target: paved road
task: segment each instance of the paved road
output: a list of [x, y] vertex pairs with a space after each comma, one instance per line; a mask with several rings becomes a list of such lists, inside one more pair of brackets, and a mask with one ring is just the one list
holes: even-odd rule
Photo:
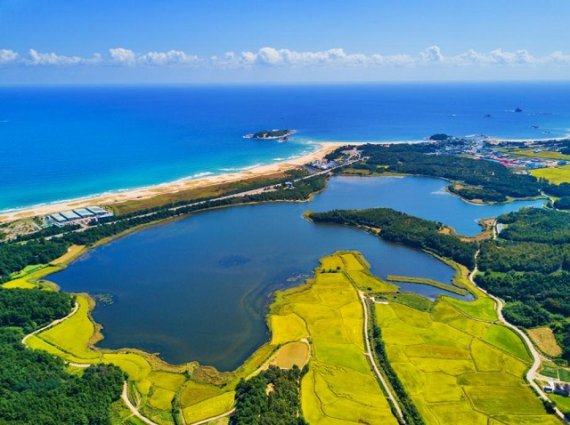
[[[506, 320], [503, 315], [502, 310], [504, 306], [504, 302], [499, 298], [491, 294], [484, 289], [478, 286], [475, 282], [474, 277], [478, 271], [477, 264], [468, 276], [471, 283], [486, 294], [490, 298], [495, 301], [498, 318], [501, 323], [512, 330], [520, 336], [533, 358], [533, 364], [527, 372], [525, 378], [542, 400], [549, 400], [547, 395], [540, 386], [535, 381], [537, 378], [537, 373], [541, 365], [541, 356], [540, 354], [526, 333]], [[555, 408], [556, 415], [564, 420], [564, 414], [557, 408]], [[475, 255], [476, 265], [480, 253], [478, 250]]]
[[[185, 203], [185, 204], [165, 209], [168, 211], [174, 212], [184, 208], [198, 206], [213, 202], [256, 195], [266, 192], [270, 190], [274, 190], [275, 184], [241, 192], [200, 201]], [[353, 159], [337, 166], [302, 177], [292, 180], [293, 184], [316, 176], [328, 174], [329, 173], [336, 169], [351, 165], [362, 160], [363, 159]], [[155, 215], [163, 211], [153, 211], [131, 217], [134, 218], [143, 218]], [[87, 226], [71, 231], [73, 233], [80, 233], [92, 228]], [[63, 237], [65, 233], [56, 235], [43, 238], [46, 240]], [[114, 220], [100, 225], [102, 226], [116, 224], [118, 220]]]

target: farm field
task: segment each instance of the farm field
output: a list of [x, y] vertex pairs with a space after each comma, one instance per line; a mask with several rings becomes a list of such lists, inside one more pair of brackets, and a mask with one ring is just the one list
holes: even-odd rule
[[527, 331], [529, 336], [535, 345], [545, 354], [551, 357], [559, 357], [562, 353], [562, 349], [558, 344], [556, 340], [553, 332], [551, 328], [547, 327], [537, 327], [539, 328], [528, 329]]
[[[271, 364], [287, 368], [295, 364], [301, 367], [309, 362], [309, 369], [301, 383], [301, 402], [305, 419], [312, 424], [398, 423], [364, 355], [363, 314], [357, 288], [384, 298], [375, 308], [390, 361], [428, 424], [465, 423], [482, 424], [511, 424], [528, 423], [546, 425], [559, 423], [547, 413], [522, 378], [531, 360], [526, 348], [516, 334], [496, 323], [497, 317], [494, 303], [466, 279], [467, 270], [455, 265], [457, 272], [455, 284], [471, 291], [478, 297], [474, 302], [442, 297], [434, 303], [416, 294], [398, 294], [396, 285], [380, 280], [370, 273], [368, 264], [359, 253], [343, 252], [323, 258], [312, 279], [297, 287], [277, 292], [267, 319], [271, 332], [271, 340], [259, 348], [240, 368], [230, 373], [221, 373], [214, 369], [194, 362], [176, 366], [167, 364], [154, 355], [135, 350], [100, 350], [92, 346], [101, 338], [98, 327], [89, 316], [95, 302], [85, 294], [77, 294], [78, 311], [66, 320], [26, 340], [28, 347], [50, 352], [73, 364], [113, 363], [129, 376], [129, 394], [144, 415], [161, 425], [174, 425], [174, 416], [192, 423], [225, 413], [234, 407], [235, 387], [241, 378], [248, 379]], [[25, 278], [45, 270], [33, 269]]]
[[[173, 405], [177, 406], [186, 423], [191, 423], [219, 415], [230, 410], [234, 403], [234, 389], [241, 378], [249, 378], [272, 363], [283, 367], [302, 366], [310, 360], [310, 371], [302, 380], [303, 407], [310, 423], [357, 423], [361, 422], [397, 424], [364, 355], [363, 314], [357, 292], [349, 277], [357, 284], [386, 292], [393, 291], [395, 287], [376, 278], [369, 273], [367, 264], [359, 254], [343, 253], [324, 258], [313, 279], [299, 287], [278, 293], [268, 318], [268, 323], [272, 331], [271, 341], [261, 347], [238, 369], [231, 373], [220, 373], [213, 368], [192, 363], [176, 366], [165, 363], [155, 356], [135, 350], [100, 350], [92, 346], [101, 338], [97, 325], [93, 323], [90, 314], [95, 302], [85, 294], [76, 295], [78, 311], [66, 320], [36, 335], [30, 336], [26, 342], [30, 348], [44, 350], [56, 355], [73, 364], [112, 363], [121, 368], [129, 377], [130, 398], [138, 402], [142, 414], [160, 424], [173, 424]], [[350, 400], [344, 396], [351, 393]]]
[[536, 154], [533, 150], [527, 149], [498, 149], [500, 150], [511, 153], [511, 154], [520, 156], [542, 158], [547, 159], [570, 160], [570, 155], [566, 155], [561, 153], [562, 152], [544, 150], [540, 152], [536, 152]]
[[10, 280], [1, 285], [5, 288], [10, 289], [16, 288], [27, 289], [36, 288], [40, 280], [46, 276], [61, 270], [85, 252], [86, 248], [80, 245], [74, 245], [69, 248], [67, 253], [48, 264], [40, 264], [26, 267], [25, 269], [18, 273], [13, 274]]
[[309, 370], [302, 380], [301, 389], [303, 415], [310, 424], [348, 424], [371, 423], [395, 424], [397, 423], [364, 355], [363, 313], [357, 292], [349, 278], [354, 273], [358, 282], [363, 278], [362, 272], [367, 272], [368, 267], [360, 255], [351, 252], [324, 258], [313, 279], [302, 286], [278, 293], [270, 315], [272, 322], [276, 317], [289, 318], [297, 317], [302, 319], [304, 326], [296, 319], [292, 321], [298, 328], [297, 332], [308, 331], [313, 353], [309, 365]]
[[558, 185], [562, 183], [570, 183], [570, 166], [566, 165], [566, 166], [554, 167], [537, 169], [530, 172], [532, 175], [538, 178], [543, 178], [547, 179], [550, 183]]
[[40, 349], [56, 355], [73, 364], [86, 364], [111, 363], [121, 368], [127, 375], [130, 382], [130, 395], [133, 400], [140, 400], [141, 412], [154, 421], [160, 424], [174, 424], [172, 417], [173, 401], [178, 394], [181, 412], [188, 423], [219, 415], [231, 409], [233, 405], [235, 386], [241, 377], [246, 378], [256, 371], [277, 348], [268, 344], [261, 347], [235, 372], [222, 374], [210, 367], [201, 366], [194, 362], [176, 366], [167, 364], [154, 355], [134, 350], [101, 350], [91, 347], [99, 338], [97, 328], [90, 318], [90, 314], [94, 301], [86, 295], [77, 295], [79, 309], [73, 316], [55, 326], [27, 339], [26, 344], [33, 349]]
[[464, 311], [465, 302], [458, 302], [444, 297], [437, 302], [431, 311], [420, 311], [400, 303], [376, 304], [376, 315], [390, 361], [427, 424], [533, 424], [552, 425], [560, 423], [556, 418], [546, 413], [542, 404], [522, 378], [529, 365], [530, 357], [521, 340], [509, 329], [475, 317], [490, 316], [492, 311], [485, 302], [479, 302], [477, 307], [470, 305]]
[[570, 370], [555, 366], [544, 366], [540, 372], [543, 376], [554, 378], [561, 381], [570, 382]]

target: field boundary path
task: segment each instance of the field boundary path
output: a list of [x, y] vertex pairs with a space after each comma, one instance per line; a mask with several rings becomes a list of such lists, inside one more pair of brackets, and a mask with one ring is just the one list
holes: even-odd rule
[[[477, 250], [475, 254], [475, 266], [469, 275], [469, 279], [472, 284], [483, 292], [496, 303], [496, 310], [499, 321], [504, 325], [515, 332], [523, 341], [527, 348], [533, 358], [533, 363], [525, 375], [525, 379], [538, 395], [541, 400], [551, 401], [541, 387], [535, 381], [538, 375], [537, 372], [540, 368], [541, 364], [541, 355], [525, 332], [520, 329], [506, 320], [503, 315], [502, 310], [504, 306], [504, 301], [490, 293], [476, 284], [474, 277], [478, 272], [477, 261], [481, 250]], [[555, 405], [554, 407], [555, 414], [565, 422], [566, 420], [563, 413]]]
[[368, 307], [366, 303], [366, 298], [363, 292], [357, 289], [364, 313], [364, 336], [366, 347], [365, 355], [369, 360], [377, 377], [380, 382], [382, 387], [401, 420], [406, 424], [406, 422], [398, 400], [393, 394], [383, 375], [382, 375], [373, 355], [369, 338], [369, 320]]
[[[63, 318], [57, 319], [42, 327], [24, 336], [21, 341], [23, 345], [26, 345], [27, 340], [31, 337], [49, 329], [61, 323], [76, 314], [79, 309], [79, 303], [75, 302], [74, 307], [70, 313]], [[124, 403], [135, 416], [148, 425], [160, 425], [143, 416], [138, 409], [133, 405], [128, 397], [127, 381], [124, 381], [121, 397]], [[68, 362], [66, 363], [75, 367], [86, 368], [92, 365], [90, 364], [76, 363], [72, 362]]]
[[208, 423], [231, 415], [235, 412], [235, 408], [231, 409], [231, 410], [221, 414], [214, 417], [207, 418], [187, 425], [203, 425]]
[[40, 333], [52, 327], [53, 327], [62, 322], [73, 316], [79, 309], [79, 303], [75, 302], [74, 306], [71, 312], [63, 318], [57, 319], [42, 327], [24, 336], [21, 341], [23, 345], [26, 345], [26, 342], [30, 337]]
[[142, 421], [148, 425], [159, 425], [141, 414], [137, 407], [133, 405], [128, 396], [128, 386], [127, 381], [124, 381], [121, 396], [122, 401], [131, 412], [135, 416]]

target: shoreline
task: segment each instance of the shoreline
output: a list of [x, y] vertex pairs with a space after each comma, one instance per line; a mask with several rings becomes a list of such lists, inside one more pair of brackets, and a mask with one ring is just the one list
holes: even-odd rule
[[361, 144], [364, 142], [328, 142], [320, 141], [314, 143], [318, 148], [312, 152], [303, 154], [297, 157], [273, 163], [253, 166], [237, 171], [205, 176], [196, 178], [184, 178], [168, 182], [130, 189], [119, 189], [100, 194], [91, 195], [67, 200], [56, 201], [48, 203], [0, 211], [0, 225], [18, 220], [48, 215], [62, 211], [96, 205], [105, 206], [111, 206], [124, 202], [148, 199], [158, 195], [169, 194], [191, 189], [199, 189], [212, 186], [273, 175], [301, 167], [306, 164], [322, 158], [342, 146]]
[[[277, 162], [265, 164], [259, 164], [237, 170], [214, 174], [208, 172], [200, 173], [204, 176], [191, 176], [165, 182], [139, 187], [123, 189], [113, 189], [102, 193], [88, 195], [80, 197], [9, 209], [0, 210], [0, 224], [5, 224], [19, 220], [48, 215], [62, 211], [96, 205], [105, 206], [111, 206], [129, 201], [144, 200], [160, 195], [169, 194], [191, 189], [197, 189], [244, 180], [268, 176], [298, 168], [310, 162], [321, 159], [329, 153], [342, 146], [355, 146], [367, 144], [389, 145], [396, 144], [413, 144], [434, 142], [428, 139], [419, 140], [379, 141], [330, 141], [322, 140], [311, 142], [318, 148], [312, 152], [302, 154], [296, 157]], [[515, 143], [536, 142], [551, 140], [567, 140], [570, 136], [541, 139], [510, 139], [489, 137], [486, 141], [493, 144], [505, 142]]]

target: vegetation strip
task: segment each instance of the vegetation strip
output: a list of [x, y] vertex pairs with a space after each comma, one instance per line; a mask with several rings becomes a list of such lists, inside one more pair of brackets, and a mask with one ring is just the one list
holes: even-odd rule
[[394, 275], [388, 275], [386, 280], [393, 282], [411, 283], [429, 285], [450, 292], [460, 295], [465, 296], [469, 294], [467, 290], [460, 288], [456, 286], [436, 281], [432, 279], [406, 276]]

